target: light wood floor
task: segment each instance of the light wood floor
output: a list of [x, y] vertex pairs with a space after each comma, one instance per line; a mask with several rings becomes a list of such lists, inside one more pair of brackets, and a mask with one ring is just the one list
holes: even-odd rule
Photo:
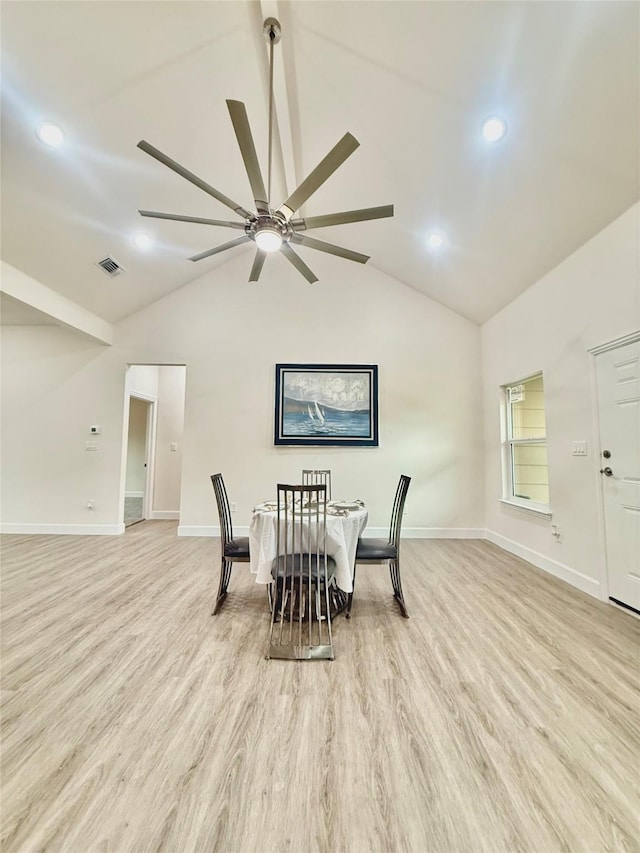
[[123, 537], [5, 536], [2, 541], [3, 623], [2, 684], [2, 853], [141, 851], [303, 852], [458, 851], [468, 852], [639, 851], [639, 678], [640, 622], [553, 579], [484, 541], [406, 541], [403, 545], [403, 579], [410, 620], [400, 618], [385, 567], [360, 566], [352, 621], [335, 620], [335, 662], [265, 661], [269, 620], [264, 589], [253, 584], [246, 563], [235, 566], [228, 601], [218, 617], [209, 616], [217, 582], [218, 539], [176, 538], [175, 522], [147, 522], [131, 527]]

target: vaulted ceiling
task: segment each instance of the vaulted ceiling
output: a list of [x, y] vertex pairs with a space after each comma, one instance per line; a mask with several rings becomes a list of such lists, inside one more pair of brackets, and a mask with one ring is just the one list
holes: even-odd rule
[[[639, 4], [627, 2], [401, 2], [316, 2], [207, 2], [142, 0], [138, 2], [30, 2], [2, 0], [2, 259], [107, 321], [112, 323], [200, 276], [238, 275], [238, 286], [257, 287], [247, 283], [255, 249], [247, 244], [195, 263], [186, 258], [238, 235], [219, 227], [139, 218], [140, 208], [225, 220], [234, 218], [227, 208], [139, 150], [136, 143], [144, 138], [226, 195], [253, 209], [250, 187], [224, 100], [244, 101], [264, 174], [268, 165], [268, 54], [261, 24], [271, 14], [282, 23], [282, 39], [275, 49], [275, 103], [278, 127], [272, 199], [277, 207], [348, 130], [361, 145], [303, 207], [302, 216], [394, 203], [394, 218], [324, 228], [313, 235], [371, 256], [369, 264], [476, 322], [485, 321], [639, 199]], [[319, 287], [339, 262], [347, 271], [351, 263], [302, 247], [298, 252], [320, 279], [311, 286], [281, 257], [281, 272], [305, 287]], [[56, 121], [65, 131], [65, 145], [55, 149], [42, 145], [34, 131], [42, 120]], [[481, 138], [481, 123], [489, 115], [501, 115], [509, 125], [505, 139], [492, 145]], [[95, 263], [106, 256], [115, 258], [127, 272], [110, 280]], [[152, 235], [155, 244], [143, 253], [132, 244], [131, 236], [142, 229]], [[6, 322], [25, 322], [12, 299], [3, 305]], [[430, 251], [425, 238], [434, 230], [445, 235], [445, 245]], [[224, 267], [242, 255], [247, 263]]]

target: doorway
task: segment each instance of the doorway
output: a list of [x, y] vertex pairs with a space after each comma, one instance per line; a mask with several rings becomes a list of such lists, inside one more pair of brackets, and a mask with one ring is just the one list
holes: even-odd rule
[[640, 614], [640, 332], [594, 350], [596, 374], [600, 444], [599, 468], [601, 481], [606, 553], [608, 597], [612, 602]]
[[131, 395], [129, 401], [129, 412], [125, 487], [124, 520], [125, 528], [144, 520], [148, 517], [148, 496], [150, 492], [150, 473], [152, 469], [152, 460], [153, 444], [152, 437], [155, 402]]
[[122, 444], [120, 505], [124, 530], [141, 521], [180, 520], [181, 477], [186, 387], [186, 365], [129, 364], [125, 376]]

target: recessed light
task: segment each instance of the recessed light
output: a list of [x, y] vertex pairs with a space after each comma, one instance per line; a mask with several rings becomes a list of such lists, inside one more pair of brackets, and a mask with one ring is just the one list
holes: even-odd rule
[[507, 131], [507, 127], [506, 123], [503, 119], [496, 117], [489, 117], [482, 123], [482, 134], [485, 140], [489, 142], [498, 142], [504, 137]]
[[441, 233], [433, 232], [428, 235], [427, 240], [427, 245], [430, 249], [437, 250], [441, 248], [445, 244], [445, 238]]
[[64, 134], [61, 128], [56, 124], [49, 122], [45, 122], [38, 127], [37, 131], [37, 135], [40, 140], [47, 145], [55, 147], [60, 145], [64, 140]]
[[140, 249], [146, 250], [151, 246], [152, 242], [152, 238], [148, 233], [144, 232], [139, 232], [132, 237], [132, 241], [135, 246]]

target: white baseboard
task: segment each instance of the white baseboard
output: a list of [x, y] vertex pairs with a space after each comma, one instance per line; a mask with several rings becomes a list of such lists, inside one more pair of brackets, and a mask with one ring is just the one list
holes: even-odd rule
[[144, 491], [126, 491], [125, 493], [125, 497], [130, 498], [143, 498], [144, 496]]
[[[402, 538], [423, 539], [439, 538], [448, 539], [485, 539], [485, 529], [479, 528], [402, 528]], [[177, 536], [207, 536], [220, 537], [220, 526], [201, 526], [179, 525]], [[388, 538], [389, 532], [389, 527], [367, 527], [362, 538]], [[249, 526], [234, 525], [234, 534], [241, 536], [249, 536]]]
[[[401, 538], [406, 539], [485, 539], [485, 532], [484, 528], [424, 528], [420, 527], [412, 528], [402, 527]], [[381, 538], [388, 539], [389, 533], [389, 527], [367, 527], [363, 534], [363, 538]]]
[[[195, 536], [220, 537], [220, 526], [179, 525], [177, 531], [177, 536]], [[249, 527], [234, 527], [234, 535], [249, 536]]]
[[0, 532], [4, 534], [47, 535], [122, 535], [125, 529], [124, 524], [85, 525], [81, 524], [40, 524], [18, 523], [3, 523], [0, 527]]
[[501, 548], [523, 559], [546, 572], [564, 581], [586, 593], [600, 600], [601, 594], [599, 581], [589, 577], [568, 566], [543, 555], [531, 549], [490, 530], [486, 530], [484, 538]]
[[161, 511], [157, 510], [155, 511], [151, 511], [148, 517], [151, 520], [180, 520], [180, 514], [179, 510], [173, 511]]

